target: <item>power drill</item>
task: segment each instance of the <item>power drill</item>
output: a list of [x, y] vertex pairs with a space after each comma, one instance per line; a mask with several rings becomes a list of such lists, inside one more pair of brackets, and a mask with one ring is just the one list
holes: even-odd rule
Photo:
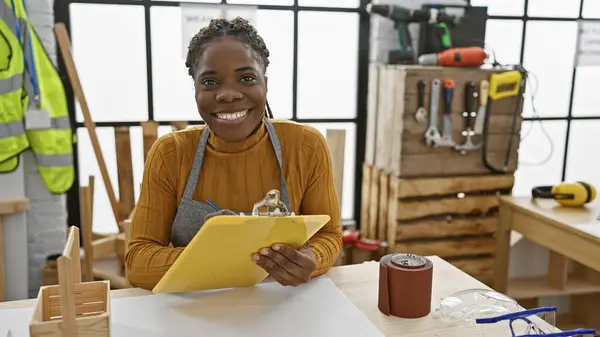
[[399, 50], [389, 52], [389, 64], [412, 64], [416, 63], [416, 56], [412, 46], [412, 41], [408, 26], [411, 23], [420, 23], [425, 22], [436, 25], [446, 31], [442, 37], [442, 42], [447, 49], [451, 47], [447, 25], [455, 26], [458, 22], [458, 17], [453, 15], [447, 15], [444, 11], [435, 8], [411, 10], [397, 5], [380, 5], [368, 4], [366, 8], [370, 14], [377, 14], [392, 20], [398, 33], [399, 46]]

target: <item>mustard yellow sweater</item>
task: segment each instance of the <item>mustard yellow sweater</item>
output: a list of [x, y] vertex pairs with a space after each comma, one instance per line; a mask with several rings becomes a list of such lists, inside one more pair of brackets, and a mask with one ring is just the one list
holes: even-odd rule
[[[131, 223], [129, 247], [126, 257], [129, 281], [132, 285], [143, 288], [152, 289], [175, 261], [183, 249], [170, 246], [171, 229], [192, 165], [203, 126], [167, 134], [155, 142], [146, 161], [141, 192]], [[323, 274], [333, 265], [341, 249], [341, 230], [340, 209], [334, 187], [330, 154], [325, 140], [321, 133], [314, 128], [289, 121], [275, 121], [273, 123], [282, 147], [283, 169], [289, 191], [292, 211], [299, 215], [326, 214], [331, 216], [331, 221], [320, 230], [310, 241], [310, 248], [317, 262], [317, 269], [312, 276]], [[210, 200], [221, 208], [250, 213], [255, 202], [263, 199], [269, 189], [280, 189], [280, 170], [266, 129], [263, 124], [254, 134], [242, 142], [228, 143], [221, 140], [211, 133], [198, 183], [193, 199], [202, 202]]]

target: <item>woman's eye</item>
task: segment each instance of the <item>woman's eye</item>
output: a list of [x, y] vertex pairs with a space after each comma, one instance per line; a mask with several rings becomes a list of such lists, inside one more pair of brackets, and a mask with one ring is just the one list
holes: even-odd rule
[[210, 79], [207, 79], [201, 82], [204, 85], [214, 85], [218, 83], [214, 80]]
[[241, 79], [242, 82], [252, 82], [256, 80], [254, 76], [243, 76]]

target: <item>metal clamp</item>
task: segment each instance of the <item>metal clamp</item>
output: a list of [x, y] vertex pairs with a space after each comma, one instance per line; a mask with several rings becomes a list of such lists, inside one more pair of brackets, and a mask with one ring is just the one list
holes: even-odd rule
[[[263, 200], [254, 204], [252, 215], [255, 216], [294, 216], [295, 214], [289, 211], [286, 205], [281, 201], [280, 196], [280, 191], [275, 189], [268, 191]], [[265, 210], [261, 211], [261, 208]]]

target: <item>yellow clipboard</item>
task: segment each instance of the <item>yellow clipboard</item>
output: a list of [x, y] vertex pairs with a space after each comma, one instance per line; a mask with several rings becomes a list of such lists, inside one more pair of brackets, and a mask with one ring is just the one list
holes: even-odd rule
[[330, 220], [330, 215], [317, 215], [297, 216], [292, 213], [277, 213], [277, 215], [260, 215], [265, 213], [256, 211], [257, 202], [253, 213], [259, 215], [219, 216], [208, 219], [201, 228], [173, 265], [169, 269], [152, 291], [154, 293], [170, 293], [253, 286], [263, 281], [268, 275], [264, 270], [252, 261], [251, 256], [262, 248], [271, 246], [276, 243], [286, 244], [296, 249], [305, 243]]

